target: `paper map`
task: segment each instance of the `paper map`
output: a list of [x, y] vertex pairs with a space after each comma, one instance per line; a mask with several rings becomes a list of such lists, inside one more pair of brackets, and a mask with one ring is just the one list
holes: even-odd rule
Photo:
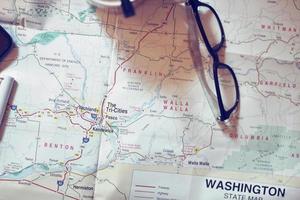
[[[0, 63], [1, 75], [10, 75], [17, 81], [6, 115], [0, 136], [0, 200], [17, 199], [131, 200], [151, 199], [170, 200], [204, 199], [263, 200], [295, 200], [300, 196], [300, 0], [261, 0], [249, 1], [245, 0], [205, 1], [215, 8], [221, 19], [226, 33], [226, 48], [222, 54], [223, 61], [233, 67], [239, 83], [241, 98], [238, 118], [228, 127], [221, 126], [214, 118], [193, 63], [189, 47], [188, 25], [185, 6], [171, 1], [147, 0], [136, 9], [137, 16], [126, 19], [113, 11], [97, 9], [80, 0], [54, 0], [12, 1], [4, 0], [0, 7], [0, 16], [7, 16], [13, 13], [25, 21], [26, 27], [7, 24], [1, 24], [11, 35], [15, 43], [13, 51]], [[209, 70], [211, 62], [203, 65], [205, 70]], [[205, 55], [199, 55], [205, 60]]]

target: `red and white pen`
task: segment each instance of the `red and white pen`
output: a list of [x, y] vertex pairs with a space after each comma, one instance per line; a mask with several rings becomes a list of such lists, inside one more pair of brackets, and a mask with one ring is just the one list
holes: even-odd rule
[[5, 77], [0, 77], [0, 124], [2, 124], [2, 122], [7, 106], [8, 101], [11, 93], [14, 81], [14, 79], [12, 77], [8, 76], [3, 76]]

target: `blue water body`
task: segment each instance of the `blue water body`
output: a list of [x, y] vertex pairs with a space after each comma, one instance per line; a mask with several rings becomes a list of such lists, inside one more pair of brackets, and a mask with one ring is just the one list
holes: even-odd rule
[[[22, 179], [27, 177], [33, 174], [33, 173], [40, 172], [50, 172], [48, 166], [43, 164], [34, 164], [36, 165], [31, 165], [21, 170], [16, 172], [10, 173], [7, 172], [3, 174], [0, 178], [15, 179]], [[50, 170], [53, 171], [57, 171], [62, 170], [62, 167], [57, 167], [53, 169]]]
[[[64, 165], [62, 165], [58, 164], [49, 166], [45, 164], [32, 164], [34, 165], [30, 165], [23, 169], [19, 171], [11, 173], [7, 172], [6, 172], [1, 175], [0, 174], [0, 178], [7, 179], [16, 179], [14, 180], [24, 179], [31, 175], [35, 173], [43, 173], [58, 172], [62, 172], [66, 169]], [[79, 167], [73, 166], [72, 169], [72, 171], [79, 171], [82, 173], [90, 174], [96, 171], [96, 166], [90, 167]]]

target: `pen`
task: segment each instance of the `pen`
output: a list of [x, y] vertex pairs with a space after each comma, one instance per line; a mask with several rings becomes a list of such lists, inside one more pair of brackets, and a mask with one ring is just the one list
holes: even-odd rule
[[[130, 17], [135, 15], [134, 4], [138, 4], [138, 2], [142, 2], [144, 0], [87, 0], [88, 4], [89, 2], [90, 4], [100, 8], [111, 8], [119, 10], [122, 10], [125, 17]], [[120, 8], [122, 9], [119, 9]]]
[[134, 16], [135, 14], [135, 13], [132, 3], [131, 4], [130, 0], [121, 0], [121, 4], [124, 15], [126, 17]]
[[4, 77], [0, 77], [0, 124], [1, 126], [2, 122], [5, 112], [9, 98], [11, 91], [13, 86], [14, 80], [12, 77], [6, 76]]

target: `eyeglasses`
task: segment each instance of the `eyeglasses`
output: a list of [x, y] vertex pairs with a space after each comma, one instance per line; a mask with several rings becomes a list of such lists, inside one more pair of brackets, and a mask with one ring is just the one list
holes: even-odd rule
[[[219, 53], [225, 42], [225, 35], [223, 27], [220, 19], [217, 13], [214, 8], [209, 5], [198, 0], [188, 0], [186, 3], [187, 6], [191, 6], [192, 10], [194, 16], [203, 40], [207, 50], [212, 59], [213, 65], [213, 73], [212, 75], [215, 88], [214, 96], [215, 96], [218, 108], [217, 119], [221, 121], [225, 121], [229, 119], [232, 113], [237, 109], [240, 98], [239, 89], [237, 79], [235, 74], [232, 68], [228, 65], [221, 62], [220, 59]], [[217, 31], [213, 31], [211, 27], [217, 28]], [[204, 21], [208, 19], [210, 21]]]

